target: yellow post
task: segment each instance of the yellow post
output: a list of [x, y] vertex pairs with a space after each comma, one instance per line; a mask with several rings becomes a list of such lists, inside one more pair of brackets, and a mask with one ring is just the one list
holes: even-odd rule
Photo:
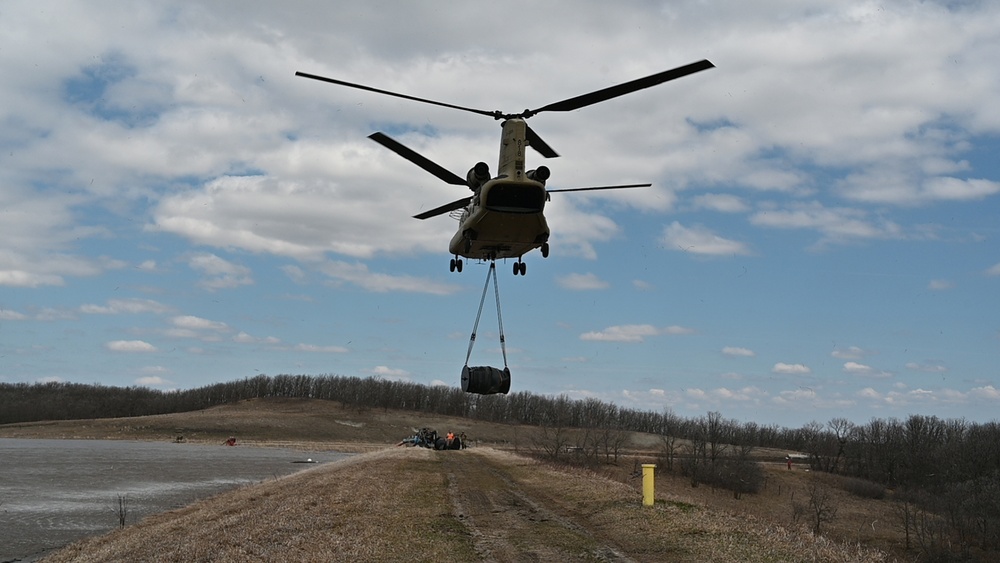
[[643, 506], [654, 506], [654, 495], [655, 491], [654, 474], [655, 464], [642, 464], [643, 492]]

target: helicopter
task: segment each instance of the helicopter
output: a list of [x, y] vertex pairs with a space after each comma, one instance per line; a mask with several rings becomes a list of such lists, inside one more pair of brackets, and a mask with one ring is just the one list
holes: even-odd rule
[[382, 132], [375, 132], [368, 137], [448, 184], [468, 187], [474, 194], [413, 216], [422, 220], [447, 213], [459, 220], [459, 227], [449, 244], [451, 272], [462, 272], [463, 258], [488, 261], [493, 265], [497, 259], [517, 258], [512, 267], [514, 275], [526, 275], [526, 266], [522, 256], [537, 248], [544, 257], [548, 257], [550, 231], [543, 212], [551, 193], [650, 187], [649, 183], [555, 189], [545, 188], [551, 173], [546, 165], [525, 171], [525, 153], [528, 146], [547, 159], [560, 156], [525, 121], [540, 112], [565, 112], [572, 111], [714, 67], [710, 61], [702, 60], [693, 63], [518, 113], [505, 113], [498, 110], [490, 111], [451, 104], [302, 72], [295, 72], [296, 76], [385, 95], [487, 116], [502, 122], [502, 129], [497, 174], [492, 176], [488, 163], [479, 162], [468, 171], [464, 178], [439, 165]]

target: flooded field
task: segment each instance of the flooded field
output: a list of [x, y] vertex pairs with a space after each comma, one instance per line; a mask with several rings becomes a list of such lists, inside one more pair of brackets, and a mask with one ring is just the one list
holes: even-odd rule
[[308, 459], [318, 463], [333, 461], [349, 455], [332, 452], [302, 452], [285, 449], [107, 440], [45, 440], [0, 438], [0, 562], [33, 560], [46, 552], [87, 536], [104, 533], [119, 527], [119, 498], [127, 499], [127, 525], [149, 515], [184, 506], [195, 500], [235, 487], [288, 474], [315, 466], [301, 463]]

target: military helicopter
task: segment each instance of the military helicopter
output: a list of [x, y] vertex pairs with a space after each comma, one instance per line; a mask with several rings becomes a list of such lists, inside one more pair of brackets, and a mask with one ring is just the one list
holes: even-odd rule
[[650, 183], [556, 189], [546, 189], [551, 170], [545, 166], [525, 171], [525, 151], [529, 146], [547, 159], [560, 156], [527, 125], [525, 120], [541, 112], [565, 112], [572, 111], [714, 67], [710, 61], [702, 60], [687, 65], [518, 113], [507, 113], [477, 109], [417, 97], [303, 72], [295, 72], [296, 76], [405, 99], [483, 115], [503, 121], [497, 175], [491, 175], [488, 163], [480, 162], [471, 168], [464, 178], [446, 169], [381, 132], [372, 133], [369, 138], [398, 154], [446, 183], [468, 187], [474, 194], [413, 216], [418, 219], [426, 219], [447, 213], [459, 219], [459, 227], [448, 246], [451, 254], [450, 271], [462, 272], [464, 258], [494, 262], [498, 259], [517, 258], [512, 267], [514, 275], [526, 275], [524, 255], [537, 248], [544, 257], [548, 257], [550, 231], [543, 212], [551, 193], [650, 187]]

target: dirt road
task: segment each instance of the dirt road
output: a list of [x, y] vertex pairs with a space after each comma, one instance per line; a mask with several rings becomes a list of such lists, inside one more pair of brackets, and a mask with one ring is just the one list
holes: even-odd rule
[[485, 561], [511, 562], [520, 561], [551, 561], [584, 560], [629, 562], [634, 560], [624, 555], [619, 548], [586, 527], [571, 514], [553, 511], [554, 502], [539, 490], [520, 486], [511, 475], [510, 470], [497, 463], [484, 463], [483, 456], [447, 455], [442, 464], [447, 476], [447, 487], [454, 515], [467, 531], [477, 554]]

